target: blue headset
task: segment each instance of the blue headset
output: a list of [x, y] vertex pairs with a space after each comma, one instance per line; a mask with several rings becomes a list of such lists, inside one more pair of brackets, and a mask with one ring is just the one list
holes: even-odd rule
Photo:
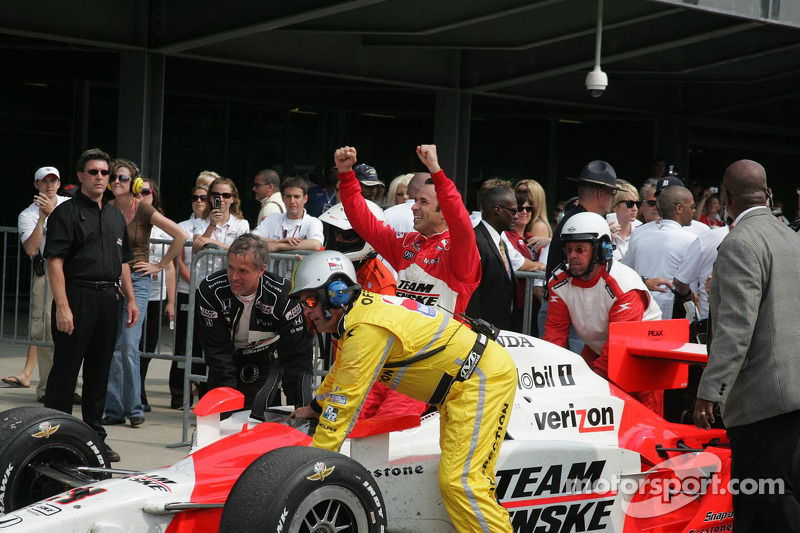
[[346, 283], [340, 280], [337, 280], [330, 282], [324, 290], [327, 300], [331, 307], [343, 307], [351, 302], [351, 287]]

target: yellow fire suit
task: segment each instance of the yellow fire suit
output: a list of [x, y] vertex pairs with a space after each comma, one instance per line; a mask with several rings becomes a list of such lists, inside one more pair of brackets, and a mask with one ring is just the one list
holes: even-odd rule
[[[339, 325], [339, 352], [333, 366], [318, 390], [312, 406], [322, 414], [312, 445], [337, 451], [354, 424], [371, 385], [377, 380], [412, 398], [437, 405], [441, 416], [439, 486], [444, 505], [458, 531], [512, 532], [508, 512], [495, 500], [495, 465], [506, 431], [516, 387], [516, 372], [514, 363], [504, 348], [476, 333], [450, 315], [413, 300], [361, 291]], [[483, 353], [475, 366], [476, 355], [483, 347]], [[476, 343], [481, 338], [485, 348]]]

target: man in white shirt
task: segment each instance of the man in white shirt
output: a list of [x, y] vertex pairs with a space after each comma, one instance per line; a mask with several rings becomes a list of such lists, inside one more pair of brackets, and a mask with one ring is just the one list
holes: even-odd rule
[[[621, 262], [632, 268], [644, 278], [666, 278], [670, 283], [684, 259], [691, 244], [697, 237], [683, 228], [690, 225], [694, 209], [693, 197], [689, 190], [680, 186], [669, 186], [661, 191], [658, 197], [658, 208], [662, 218], [659, 223], [652, 222], [641, 226], [632, 232], [628, 250]], [[663, 318], [667, 319], [673, 317], [673, 307], [675, 296], [672, 291], [659, 290], [649, 287], [653, 298], [661, 309]]]
[[255, 199], [261, 203], [261, 207], [256, 224], [260, 224], [268, 215], [275, 213], [284, 213], [286, 210], [279, 187], [280, 183], [280, 177], [276, 171], [270, 169], [266, 169], [258, 172], [254, 178], [254, 183], [252, 189], [255, 195]]
[[[60, 173], [55, 167], [42, 167], [35, 172], [34, 185], [38, 192], [34, 197], [33, 203], [18, 215], [18, 228], [23, 248], [27, 255], [33, 258], [33, 280], [31, 296], [31, 339], [37, 341], [51, 341], [50, 326], [50, 314], [53, 297], [45, 278], [46, 262], [42, 256], [48, 217], [55, 208], [70, 198], [56, 195], [60, 185]], [[38, 401], [43, 401], [48, 377], [53, 361], [53, 348], [29, 345], [25, 366], [20, 374], [3, 378], [3, 382], [12, 387], [28, 388], [38, 359], [39, 371], [39, 381], [36, 391]]]
[[[283, 180], [281, 184], [281, 193], [286, 209], [286, 213], [274, 213], [268, 216], [252, 231], [267, 243], [270, 252], [287, 252], [299, 250], [321, 251], [324, 241], [324, 232], [322, 223], [318, 219], [307, 214], [305, 210], [308, 187], [307, 183], [301, 177], [290, 177]], [[269, 270], [275, 273], [275, 260], [270, 260]]]

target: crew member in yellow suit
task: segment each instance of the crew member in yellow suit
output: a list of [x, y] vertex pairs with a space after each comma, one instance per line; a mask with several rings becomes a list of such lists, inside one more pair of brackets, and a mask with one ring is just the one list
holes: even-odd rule
[[482, 333], [477, 333], [451, 315], [410, 299], [374, 294], [360, 289], [352, 263], [339, 251], [323, 251], [312, 254], [299, 263], [292, 277], [292, 296], [300, 299], [305, 315], [322, 332], [330, 332], [339, 339], [339, 355], [310, 405], [298, 408], [291, 416], [298, 418], [320, 418], [313, 442], [314, 446], [337, 451], [353, 426], [371, 385], [377, 380], [414, 399], [437, 405], [441, 416], [439, 482], [442, 499], [452, 521], [459, 532], [512, 532], [509, 514], [495, 499], [495, 466], [510, 415], [516, 384], [515, 365], [506, 350]]

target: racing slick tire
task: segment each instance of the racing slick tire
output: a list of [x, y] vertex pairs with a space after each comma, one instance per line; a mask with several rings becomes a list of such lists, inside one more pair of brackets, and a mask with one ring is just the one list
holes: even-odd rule
[[94, 479], [108, 478], [106, 474], [94, 474], [90, 476], [70, 472], [70, 467], [81, 466], [108, 467], [109, 463], [104, 443], [94, 430], [83, 422], [61, 411], [40, 407], [19, 407], [0, 413], [0, 514], [7, 513], [68, 490], [71, 486], [63, 481], [64, 477], [73, 477], [83, 485]]
[[259, 531], [280, 531], [286, 533], [335, 532], [348, 533], [378, 533], [386, 530], [385, 508], [382, 496], [371, 474], [359, 463], [339, 453], [311, 447], [284, 447], [267, 453], [252, 463], [241, 475], [234, 485], [224, 506], [219, 532], [228, 533]]

